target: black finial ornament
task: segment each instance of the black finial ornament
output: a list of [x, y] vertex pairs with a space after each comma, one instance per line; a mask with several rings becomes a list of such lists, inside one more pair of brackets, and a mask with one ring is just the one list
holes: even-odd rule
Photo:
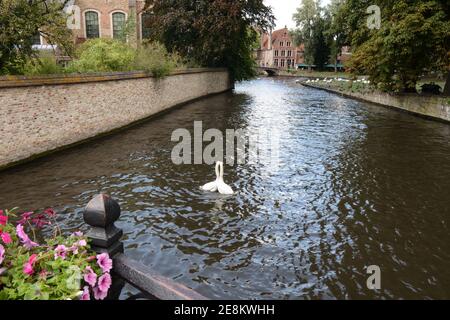
[[123, 244], [120, 240], [124, 232], [113, 224], [119, 219], [121, 212], [119, 204], [109, 196], [105, 194], [101, 194], [94, 197], [87, 205], [84, 211], [83, 217], [85, 222], [92, 227], [87, 236], [91, 241], [92, 249], [99, 253], [107, 252], [112, 258], [115, 254], [124, 252]]

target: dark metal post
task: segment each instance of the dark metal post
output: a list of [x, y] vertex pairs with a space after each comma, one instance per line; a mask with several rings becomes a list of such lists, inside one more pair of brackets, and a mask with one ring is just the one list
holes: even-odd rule
[[[84, 220], [91, 228], [87, 235], [90, 240], [92, 248], [96, 253], [108, 253], [112, 259], [119, 254], [124, 252], [123, 244], [120, 240], [124, 232], [113, 224], [119, 219], [121, 212], [119, 204], [109, 196], [104, 194], [101, 194], [96, 196], [89, 202], [84, 211]], [[123, 279], [117, 276], [114, 270], [115, 261], [113, 262], [112, 285], [108, 295], [107, 300], [118, 300], [125, 283]]]
[[113, 224], [119, 219], [121, 211], [119, 204], [109, 196], [104, 194], [101, 194], [94, 197], [87, 205], [84, 212], [84, 220], [91, 228], [87, 235], [91, 241], [92, 249], [97, 252], [102, 253], [107, 252], [112, 257], [115, 255], [124, 251], [123, 244], [120, 240], [124, 232]]

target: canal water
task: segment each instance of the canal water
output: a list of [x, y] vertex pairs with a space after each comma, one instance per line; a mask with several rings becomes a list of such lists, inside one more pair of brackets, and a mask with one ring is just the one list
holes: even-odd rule
[[[450, 126], [381, 107], [356, 101], [299, 85], [292, 79], [266, 79], [238, 83], [234, 91], [195, 102], [131, 129], [0, 173], [0, 203], [2, 208], [20, 207], [22, 211], [55, 207], [60, 213], [59, 219], [65, 230], [83, 229], [82, 208], [97, 193], [104, 192], [112, 195], [121, 205], [123, 213], [117, 225], [124, 229], [126, 253], [162, 274], [186, 285], [213, 299], [363, 299], [450, 298]], [[269, 171], [264, 165], [244, 164], [225, 167], [225, 179], [238, 193], [231, 197], [201, 192], [199, 186], [214, 179], [213, 167], [206, 165], [174, 165], [171, 161], [171, 133], [178, 128], [193, 130], [193, 122], [203, 120], [203, 128], [231, 129], [243, 128], [254, 130], [262, 126], [279, 134], [281, 167]], [[381, 290], [368, 290], [366, 266], [377, 265], [381, 271]], [[125, 298], [134, 292], [127, 287], [121, 297]]]

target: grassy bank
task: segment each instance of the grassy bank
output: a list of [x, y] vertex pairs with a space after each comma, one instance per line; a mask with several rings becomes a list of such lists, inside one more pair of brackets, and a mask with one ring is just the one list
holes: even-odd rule
[[310, 72], [306, 70], [292, 70], [290, 71], [281, 71], [280, 70], [279, 75], [286, 76], [294, 76], [312, 78], [336, 78], [334, 77], [341, 78], [352, 78], [353, 76], [352, 74], [343, 72], [339, 72], [317, 71], [312, 71]]
[[[337, 91], [344, 93], [361, 93], [359, 94], [380, 92], [371, 82], [364, 77], [360, 79], [354, 80], [349, 79], [351, 78], [337, 77], [330, 78], [322, 77], [317, 77], [317, 79], [306, 80], [305, 83], [310, 84], [314, 86], [320, 87]], [[420, 87], [424, 84], [434, 83], [440, 86], [441, 92], [445, 85], [445, 81], [437, 79], [432, 79], [428, 78], [419, 81], [416, 86], [417, 93], [421, 94], [422, 88]]]

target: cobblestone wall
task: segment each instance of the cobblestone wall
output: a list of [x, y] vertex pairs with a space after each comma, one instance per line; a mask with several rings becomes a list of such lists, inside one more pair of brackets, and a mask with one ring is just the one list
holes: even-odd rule
[[108, 74], [94, 76], [26, 78], [5, 77], [0, 79], [0, 169], [19, 161], [97, 136], [128, 125], [185, 102], [204, 96], [225, 91], [231, 87], [227, 70], [217, 69], [194, 69], [176, 73], [163, 79], [152, 78], [142, 73]]

